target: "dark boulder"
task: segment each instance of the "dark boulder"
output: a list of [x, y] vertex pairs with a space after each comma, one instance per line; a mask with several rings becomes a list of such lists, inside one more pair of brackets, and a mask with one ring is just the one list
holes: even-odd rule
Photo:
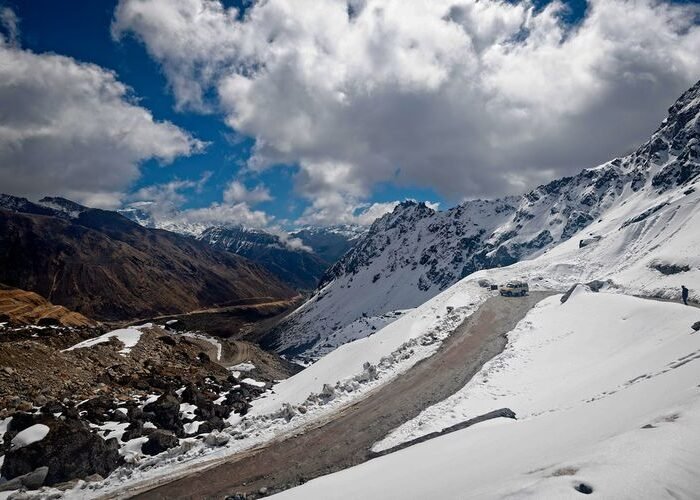
[[700, 331], [700, 321], [696, 321], [691, 327], [694, 331]]
[[144, 407], [144, 414], [152, 414], [152, 418], [149, 419], [159, 428], [172, 431], [178, 434], [182, 434], [182, 423], [180, 417], [180, 402], [174, 394], [166, 393], [161, 396], [154, 402], [150, 403]]
[[225, 422], [221, 418], [217, 417], [212, 417], [212, 418], [200, 424], [197, 430], [197, 434], [202, 434], [209, 433], [215, 430], [220, 431], [226, 426]]
[[48, 415], [59, 413], [63, 413], [67, 408], [59, 401], [54, 400], [48, 402], [44, 405], [43, 405], [41, 409], [41, 413]]
[[44, 318], [40, 318], [37, 322], [37, 326], [47, 327], [50, 326], [61, 326], [61, 324], [59, 320], [55, 318], [45, 317]]
[[149, 434], [148, 440], [142, 445], [142, 453], [153, 456], [179, 445], [179, 440], [173, 432], [158, 429]]
[[106, 421], [114, 420], [113, 415], [117, 406], [113, 399], [107, 396], [98, 396], [87, 401], [78, 407], [81, 412], [86, 411], [85, 418], [90, 421], [102, 423]]
[[44, 484], [49, 468], [44, 466], [24, 475], [16, 477], [10, 480], [0, 484], [0, 491], [8, 491], [22, 489], [22, 488], [32, 490], [39, 489]]
[[570, 287], [568, 291], [564, 293], [565, 294], [561, 297], [560, 302], [563, 304], [567, 302], [571, 295], [578, 286], [582, 284], [578, 283], [577, 283]]
[[168, 335], [163, 335], [158, 337], [158, 340], [167, 345], [172, 346], [176, 346], [177, 342], [174, 338]]
[[104, 440], [94, 433], [83, 423], [76, 419], [44, 421], [51, 429], [44, 439], [26, 446], [6, 453], [1, 472], [2, 476], [10, 479], [30, 473], [41, 467], [48, 467], [48, 473], [43, 484], [50, 485], [88, 476], [97, 473], [106, 478], [122, 461], [118, 451], [118, 442], [114, 439]]

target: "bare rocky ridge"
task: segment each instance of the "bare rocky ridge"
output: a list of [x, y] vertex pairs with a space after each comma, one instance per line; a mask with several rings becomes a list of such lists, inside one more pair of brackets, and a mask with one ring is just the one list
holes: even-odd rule
[[45, 206], [34, 204], [23, 199], [2, 195], [0, 202], [0, 283], [36, 292], [53, 302], [100, 320], [119, 320], [185, 312], [206, 307], [227, 305], [241, 299], [265, 301], [290, 298], [297, 294], [262, 268], [239, 256], [212, 248], [204, 243], [166, 231], [145, 228], [113, 212], [82, 207], [63, 200], [66, 209], [58, 211], [56, 198]]

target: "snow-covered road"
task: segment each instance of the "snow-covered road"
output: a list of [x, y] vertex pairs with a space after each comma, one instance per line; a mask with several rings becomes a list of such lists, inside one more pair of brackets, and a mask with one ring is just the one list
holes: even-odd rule
[[419, 414], [422, 410], [443, 400], [462, 388], [486, 362], [501, 351], [505, 345], [505, 337], [535, 304], [547, 296], [547, 292], [533, 292], [530, 297], [516, 298], [491, 297], [446, 340], [436, 354], [417, 364], [407, 372], [355, 404], [343, 410], [329, 422], [284, 441], [273, 443], [252, 454], [248, 453], [242, 458], [234, 456], [225, 463], [146, 492], [140, 498], [158, 498], [217, 497], [241, 491], [253, 492], [263, 487], [273, 491], [294, 486], [309, 479], [363, 462], [369, 458], [372, 444], [386, 435], [389, 431]]

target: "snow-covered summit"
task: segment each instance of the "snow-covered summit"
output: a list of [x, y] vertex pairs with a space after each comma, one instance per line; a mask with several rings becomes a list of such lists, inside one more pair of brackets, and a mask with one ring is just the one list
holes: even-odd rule
[[54, 210], [57, 212], [61, 213], [70, 218], [77, 218], [80, 214], [89, 208], [62, 197], [45, 197], [37, 202], [41, 205]]

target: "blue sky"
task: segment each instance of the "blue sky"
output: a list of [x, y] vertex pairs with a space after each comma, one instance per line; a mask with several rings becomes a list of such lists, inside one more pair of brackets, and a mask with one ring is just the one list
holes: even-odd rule
[[[18, 41], [7, 50], [63, 55], [115, 72], [117, 80], [132, 88], [130, 103], [151, 112], [156, 123], [167, 122], [208, 145], [200, 151], [180, 143], [178, 153], [150, 151], [125, 155], [138, 169], [123, 186], [116, 182], [109, 202], [130, 203], [139, 190], [176, 181], [193, 181], [179, 190], [178, 207], [184, 210], [224, 205], [224, 192], [233, 180], [268, 190], [270, 199], [246, 201], [246, 208], [264, 213], [268, 224], [290, 227], [305, 222], [352, 222], [352, 216], [377, 203], [377, 214], [391, 207], [386, 203], [409, 198], [439, 203], [444, 208], [466, 199], [515, 193], [628, 151], [654, 129], [675, 97], [698, 78], [700, 63], [688, 62], [696, 46], [697, 12], [694, 5], [615, 0], [571, 1], [564, 10], [538, 0], [529, 15], [530, 4], [460, 1], [444, 13], [417, 26], [414, 22], [434, 12], [414, 12], [388, 0], [353, 0], [359, 18], [333, 23], [339, 2], [301, 3], [274, 0], [254, 20], [228, 19], [226, 8], [241, 7], [240, 2], [225, 2], [222, 10], [215, 1], [117, 0], [90, 1], [6, 0], [0, 6], [11, 9], [18, 18]], [[670, 50], [646, 32], [647, 27], [657, 32], [665, 30], [678, 40]], [[177, 82], [185, 81], [208, 100], [206, 112]], [[349, 65], [348, 46], [365, 44], [365, 57]], [[372, 50], [372, 37], [393, 34]], [[621, 11], [635, 20], [616, 27]], [[206, 23], [192, 14], [199, 9], [211, 14]], [[359, 19], [382, 30], [358, 30]], [[169, 49], [183, 38], [192, 40], [176, 51]], [[109, 28], [118, 16], [119, 33], [115, 38]], [[18, 185], [15, 194], [31, 195], [31, 189]], [[179, 32], [170, 31], [174, 21], [185, 23]], [[263, 168], [246, 168], [252, 156]], [[369, 19], [380, 9], [392, 15]], [[68, 186], [54, 194], [78, 192]], [[201, 68], [215, 76], [202, 78]], [[301, 123], [306, 134], [294, 132]], [[613, 76], [624, 71], [626, 80]], [[648, 55], [639, 58], [640, 46]], [[318, 19], [308, 12], [318, 10]]]
[[[91, 62], [116, 72], [120, 80], [132, 88], [141, 105], [151, 110], [157, 120], [167, 120], [190, 132], [198, 138], [210, 144], [202, 153], [180, 158], [165, 166], [155, 160], [145, 161], [141, 167], [141, 177], [132, 185], [131, 190], [179, 179], [198, 180], [204, 172], [211, 172], [211, 176], [199, 193], [188, 193], [183, 208], [203, 207], [221, 201], [224, 189], [249, 157], [253, 139], [246, 137], [232, 138], [232, 131], [224, 122], [221, 113], [214, 112], [205, 114], [177, 110], [175, 101], [159, 65], [149, 57], [141, 44], [130, 36], [118, 41], [112, 39], [109, 31], [117, 0], [84, 1], [80, 0], [24, 0], [2, 2], [15, 11], [20, 19], [21, 46], [39, 53], [52, 52], [73, 57], [80, 61]], [[276, 218], [294, 220], [300, 216], [308, 203], [294, 194], [293, 175], [297, 168], [293, 164], [260, 173], [256, 180], [268, 187], [272, 195], [272, 200], [260, 203], [259, 207]], [[367, 202], [386, 202], [408, 198], [440, 202], [444, 200], [433, 189], [414, 186], [397, 186], [390, 182], [377, 184]], [[241, 2], [225, 2], [230, 6]]]

